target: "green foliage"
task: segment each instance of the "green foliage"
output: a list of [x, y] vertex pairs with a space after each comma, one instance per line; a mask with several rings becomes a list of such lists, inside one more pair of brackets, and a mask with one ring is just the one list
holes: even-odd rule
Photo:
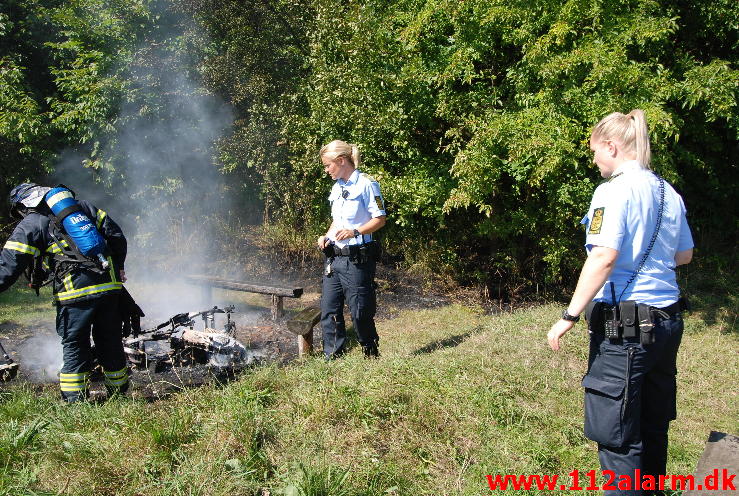
[[21, 275], [18, 282], [6, 291], [0, 294], [0, 323], [11, 322], [15, 324], [21, 324], [25, 325], [33, 323], [41, 318], [46, 319], [52, 319], [54, 315], [54, 308], [51, 303], [51, 291], [48, 285], [40, 289], [40, 296], [36, 295], [34, 290], [28, 288], [24, 277]]
[[98, 0], [76, 0], [69, 2], [45, 2], [34, 0], [11, 0], [0, 8], [0, 81], [0, 159], [5, 186], [24, 179], [35, 178], [51, 170], [57, 153], [70, 146], [83, 145], [82, 149], [94, 160], [100, 142], [114, 130], [119, 103], [123, 96], [126, 84], [120, 72], [126, 67], [146, 10], [140, 2], [106, 2]]
[[[726, 223], [736, 209], [739, 70], [738, 4], [733, 0], [664, 2], [656, 0], [481, 1], [421, 0], [342, 2], [335, 0], [216, 0], [42, 2], [38, 0], [12, 0], [0, 9], [0, 166], [6, 183], [40, 175], [64, 147], [73, 145], [85, 165], [110, 184], [132, 182], [139, 160], [119, 137], [127, 125], [147, 129], [183, 121], [185, 128], [174, 131], [173, 142], [208, 128], [178, 102], [217, 94], [231, 105], [235, 119], [216, 149], [198, 145], [198, 158], [217, 165], [232, 183], [214, 194], [214, 205], [229, 194], [249, 206], [233, 213], [244, 216], [255, 205], [263, 206], [262, 220], [310, 240], [327, 229], [329, 180], [322, 174], [316, 151], [333, 138], [357, 143], [365, 156], [362, 168], [381, 181], [390, 221], [383, 230], [389, 255], [455, 273], [461, 281], [513, 288], [540, 283], [572, 282], [581, 258], [579, 221], [600, 178], [590, 163], [588, 140], [591, 127], [608, 112], [643, 108], [650, 124], [655, 170], [671, 181], [685, 197], [698, 246], [713, 246], [725, 239]], [[196, 187], [197, 171], [161, 169], [142, 176], [149, 187], [136, 193], [138, 199], [161, 197], [162, 207], [177, 207], [182, 193]], [[167, 91], [167, 76], [181, 70], [200, 87]], [[148, 135], [140, 147], [157, 149]]]
[[[222, 13], [202, 15], [216, 37], [231, 42], [208, 60], [214, 73], [229, 74], [229, 82], [266, 72], [248, 61], [243, 70], [213, 64], [232, 51], [235, 36], [248, 60], [264, 60], [263, 41], [276, 33], [282, 39], [274, 53], [300, 53], [302, 57], [275, 66], [283, 71], [268, 105], [251, 105], [228, 147], [255, 143], [255, 135], [265, 133], [282, 153], [240, 160], [229, 154], [233, 170], [259, 168], [270, 220], [317, 234], [326, 229], [328, 180], [322, 179], [316, 154], [322, 144], [337, 138], [357, 143], [364, 153], [364, 169], [380, 180], [390, 213], [386, 237], [394, 241], [387, 251], [401, 250], [409, 262], [432, 255], [443, 268], [459, 269], [478, 282], [489, 283], [493, 272], [509, 287], [520, 281], [560, 282], [571, 279], [580, 260], [581, 235], [578, 222], [599, 179], [588, 152], [589, 129], [608, 112], [644, 108], [650, 122], [656, 169], [684, 192], [697, 233], [715, 223], [701, 205], [731, 209], [725, 182], [736, 185], [735, 150], [730, 144], [739, 129], [737, 108], [736, 25], [729, 20], [739, 15], [739, 8], [730, 2], [668, 5], [655, 1], [586, 2], [453, 2], [448, 0], [349, 2], [316, 0], [301, 7], [315, 14], [307, 20], [283, 2], [272, 3], [301, 33], [290, 35], [272, 18], [269, 33], [257, 37], [243, 25], [254, 28], [261, 9], [216, 25]], [[264, 93], [253, 85], [232, 85], [257, 99]], [[706, 29], [726, 34], [724, 39], [713, 38]], [[233, 102], [249, 100], [243, 93]], [[234, 7], [223, 7], [232, 16]]]
[[349, 476], [349, 470], [336, 469], [330, 466], [321, 466], [314, 468], [299, 464], [299, 471], [300, 477], [296, 482], [287, 486], [284, 491], [285, 496], [351, 496], [354, 494], [350, 489], [346, 487], [346, 482]]

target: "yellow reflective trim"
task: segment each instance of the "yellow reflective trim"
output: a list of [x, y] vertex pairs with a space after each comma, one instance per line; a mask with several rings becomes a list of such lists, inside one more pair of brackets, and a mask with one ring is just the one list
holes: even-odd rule
[[77, 386], [70, 386], [60, 385], [60, 390], [66, 392], [83, 391], [87, 389], [87, 385]]
[[74, 289], [73, 283], [72, 281], [72, 277], [71, 272], [64, 277], [63, 282], [66, 291], [73, 291]]
[[60, 387], [65, 388], [82, 389], [87, 387], [88, 385], [88, 381], [72, 382], [61, 382], [60, 380]]
[[54, 297], [56, 301], [64, 301], [83, 296], [86, 296], [114, 290], [119, 290], [124, 286], [119, 282], [112, 282], [99, 285], [90, 286], [74, 290], [57, 293]]
[[84, 379], [88, 377], [90, 373], [89, 372], [71, 373], [61, 373], [60, 371], [59, 377], [64, 379], [73, 380], [80, 380]]
[[26, 254], [34, 255], [35, 256], [40, 255], [40, 251], [36, 248], [32, 246], [18, 242], [12, 241], [7, 241], [3, 248], [20, 252]]
[[87, 389], [89, 385], [89, 378], [90, 372], [72, 373], [60, 373], [59, 376], [60, 387], [62, 391], [68, 392], [83, 391]]
[[[63, 250], [62, 249], [57, 243], [54, 243], [48, 246], [46, 252], [49, 253], [59, 253]], [[62, 239], [61, 244], [63, 247], [67, 247], [68, 245], [67, 241]]]
[[116, 371], [104, 371], [105, 376], [113, 378], [120, 377], [126, 375], [128, 370], [126, 366], [120, 370]]
[[62, 383], [69, 384], [76, 384], [85, 382], [88, 378], [72, 379], [66, 379], [60, 378], [60, 382]]
[[106, 212], [102, 210], [98, 210], [97, 214], [97, 218], [96, 225], [99, 230], [100, 228], [104, 219], [107, 215], [107, 213]]
[[107, 257], [107, 258], [109, 265], [109, 272], [111, 279], [114, 283], [118, 282], [115, 275], [115, 267], [111, 256]]

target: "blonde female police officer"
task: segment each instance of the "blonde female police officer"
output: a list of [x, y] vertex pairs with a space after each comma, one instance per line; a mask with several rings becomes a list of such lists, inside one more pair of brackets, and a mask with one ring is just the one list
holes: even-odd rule
[[670, 185], [650, 171], [650, 149], [644, 112], [635, 110], [627, 115], [616, 113], [608, 115], [595, 126], [590, 141], [595, 163], [606, 181], [597, 188], [585, 219], [587, 258], [571, 301], [560, 320], [551, 327], [547, 337], [550, 347], [557, 351], [563, 336], [585, 311], [591, 334], [589, 365], [582, 382], [585, 389], [585, 435], [597, 442], [601, 468], [615, 473], [615, 485], [624, 480], [620, 489], [606, 490], [606, 494], [660, 494], [654, 490], [660, 474], [666, 474], [668, 424], [676, 416], [676, 357], [683, 331], [681, 312], [685, 307], [676, 282], [675, 267], [691, 261], [693, 244], [682, 199]]
[[323, 349], [327, 359], [339, 356], [345, 351], [346, 335], [343, 309], [345, 298], [348, 303], [357, 337], [366, 357], [378, 357], [378, 337], [374, 321], [376, 298], [374, 279], [376, 259], [378, 251], [372, 234], [385, 225], [386, 214], [379, 184], [372, 178], [356, 169], [360, 164], [360, 155], [357, 146], [336, 139], [320, 149], [320, 156], [325, 171], [335, 182], [329, 195], [332, 217], [332, 223], [325, 235], [318, 238], [318, 246], [326, 254], [321, 299], [321, 323], [323, 338]]

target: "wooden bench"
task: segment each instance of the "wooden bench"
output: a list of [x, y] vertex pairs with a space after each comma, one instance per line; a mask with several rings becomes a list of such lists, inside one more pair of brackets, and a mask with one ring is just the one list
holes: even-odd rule
[[[200, 285], [203, 289], [203, 298], [208, 305], [212, 302], [212, 288], [216, 288], [271, 295], [272, 299], [271, 312], [272, 321], [276, 321], [284, 316], [283, 297], [300, 298], [303, 293], [303, 288], [279, 287], [233, 281], [205, 275], [187, 275], [184, 279], [191, 284]], [[313, 306], [304, 309], [287, 321], [287, 329], [298, 336], [298, 352], [301, 357], [313, 352], [313, 328], [320, 320], [320, 308]]]
[[212, 288], [217, 288], [271, 295], [272, 299], [271, 308], [271, 315], [273, 322], [283, 317], [284, 313], [283, 302], [283, 297], [297, 298], [301, 297], [303, 293], [303, 288], [287, 287], [279, 287], [233, 281], [205, 275], [189, 275], [184, 278], [189, 283], [202, 286], [204, 300], [209, 303], [212, 301]]
[[312, 306], [304, 309], [287, 321], [287, 329], [298, 336], [298, 352], [300, 357], [313, 352], [313, 327], [320, 321], [321, 311], [317, 306]]

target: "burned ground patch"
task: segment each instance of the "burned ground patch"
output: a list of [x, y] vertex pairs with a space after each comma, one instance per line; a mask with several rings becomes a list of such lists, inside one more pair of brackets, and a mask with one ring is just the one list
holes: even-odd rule
[[[246, 304], [237, 305], [233, 337], [243, 343], [255, 359], [243, 367], [223, 368], [202, 365], [153, 367], [131, 367], [131, 396], [155, 400], [186, 388], [198, 387], [203, 385], [226, 383], [256, 364], [287, 364], [298, 357], [297, 337], [287, 329], [286, 320], [305, 307], [320, 304], [320, 276], [304, 276], [301, 281], [306, 291], [302, 298], [288, 301], [284, 319], [273, 321], [268, 308]], [[20, 365], [18, 376], [12, 383], [33, 383], [41, 390], [58, 384], [58, 372], [62, 365], [60, 340], [55, 331], [53, 317], [40, 324], [25, 325], [7, 321], [0, 324], [0, 337], [11, 358]], [[395, 318], [401, 311], [434, 308], [448, 304], [454, 299], [447, 288], [426, 283], [421, 279], [389, 267], [379, 266], [376, 280], [378, 301], [376, 320], [381, 321]], [[141, 323], [144, 329], [154, 326], [165, 317], [152, 304], [144, 304], [147, 315]], [[99, 370], [92, 374], [91, 395], [93, 399], [106, 397], [102, 375]], [[348, 306], [344, 311], [350, 337], [348, 350], [357, 346], [353, 333]], [[321, 353], [321, 332], [318, 324], [314, 329], [315, 353]], [[7, 384], [0, 384], [0, 388], [13, 387]], [[198, 329], [204, 327], [198, 322]]]

